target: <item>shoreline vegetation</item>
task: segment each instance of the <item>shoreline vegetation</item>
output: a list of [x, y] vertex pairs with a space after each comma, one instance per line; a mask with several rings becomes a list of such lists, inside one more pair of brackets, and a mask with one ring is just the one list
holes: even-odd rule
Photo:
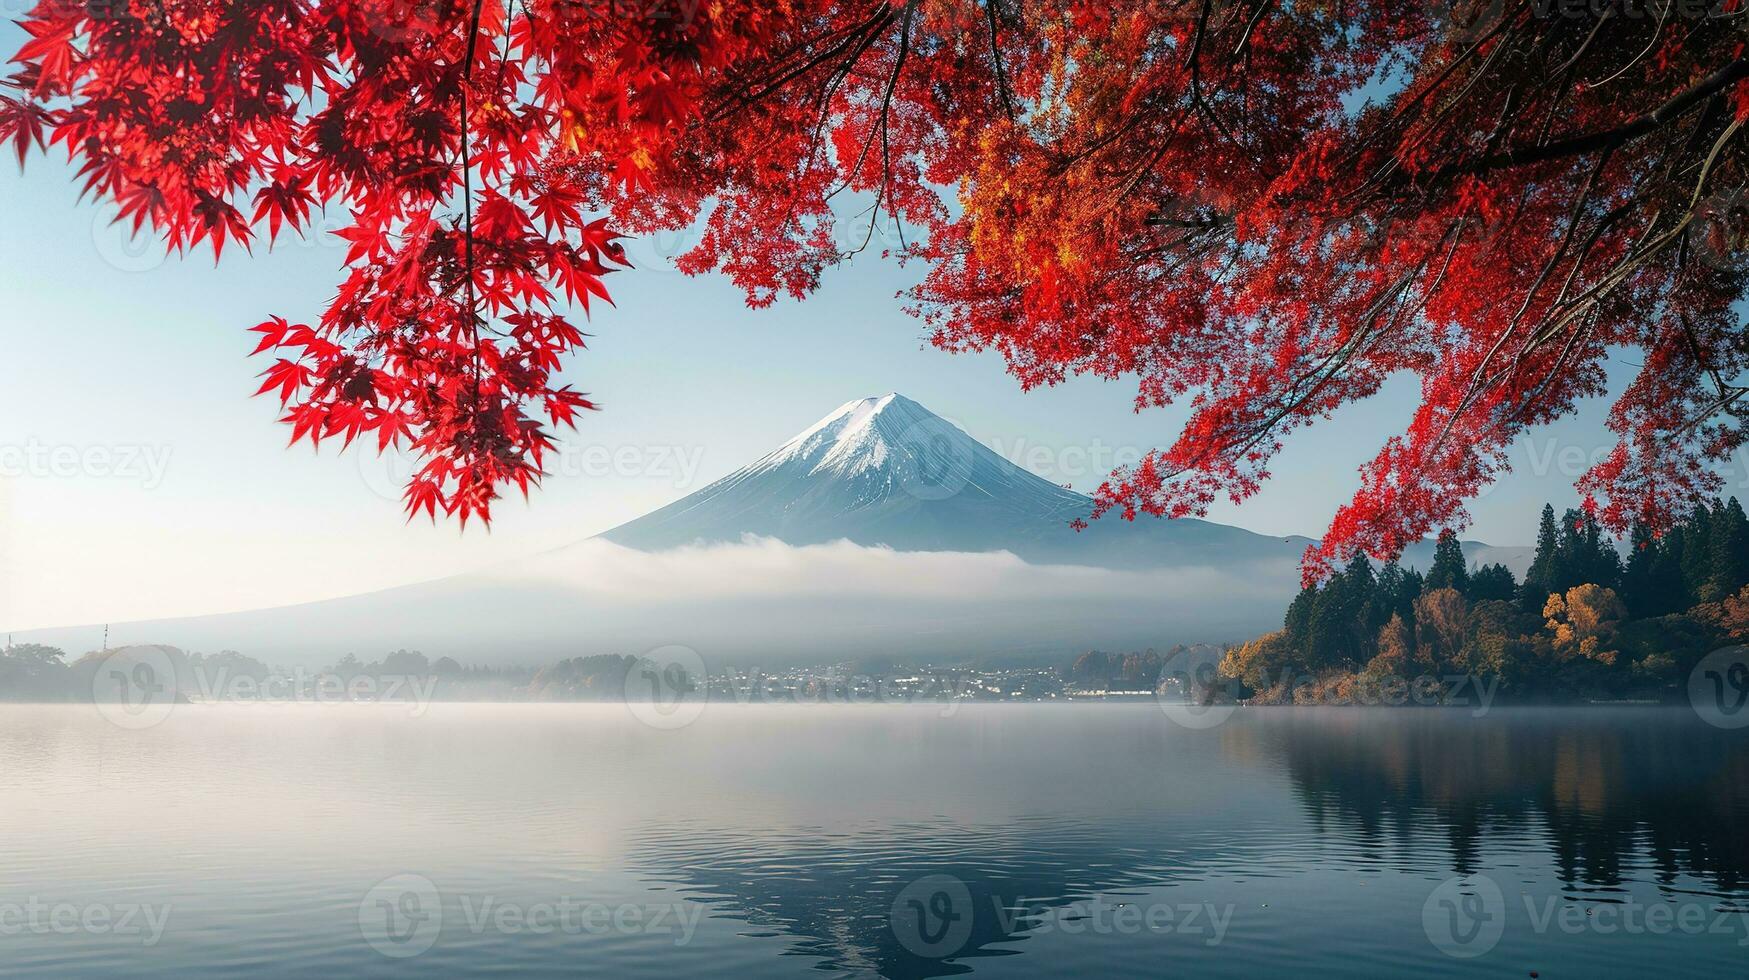
[[645, 657], [596, 653], [541, 666], [471, 666], [402, 649], [370, 663], [350, 654], [324, 669], [274, 667], [232, 650], [210, 655], [153, 645], [92, 652], [70, 661], [61, 649], [26, 643], [0, 650], [0, 703], [75, 703], [147, 697], [182, 702], [553, 702], [687, 699], [751, 703], [1161, 700], [1165, 703], [1275, 705], [1667, 704], [1683, 702], [1690, 671], [1713, 649], [1749, 641], [1749, 521], [1736, 498], [1707, 506], [1662, 537], [1636, 528], [1625, 560], [1589, 515], [1544, 507], [1535, 555], [1522, 583], [1504, 565], [1467, 566], [1455, 533], [1442, 532], [1427, 573], [1359, 556], [1326, 582], [1305, 588], [1288, 606], [1281, 629], [1240, 644], [1120, 653], [1092, 650], [1055, 665], [1032, 659], [922, 665], [875, 657], [820, 666], [704, 670], [704, 664], [655, 664]]
[[1361, 689], [1405, 677], [1434, 678], [1445, 684], [1491, 680], [1506, 703], [1663, 703], [1681, 700], [1691, 671], [1710, 651], [1749, 640], [1749, 519], [1734, 498], [1704, 506], [1663, 536], [1635, 527], [1625, 560], [1590, 515], [1571, 509], [1558, 521], [1551, 505], [1542, 512], [1535, 555], [1522, 583], [1503, 564], [1467, 567], [1455, 533], [1442, 531], [1427, 574], [1389, 562], [1378, 568], [1361, 555], [1322, 585], [1307, 586], [1290, 604], [1281, 629], [1225, 651], [1214, 682], [1250, 704], [1337, 704], [1362, 702]]

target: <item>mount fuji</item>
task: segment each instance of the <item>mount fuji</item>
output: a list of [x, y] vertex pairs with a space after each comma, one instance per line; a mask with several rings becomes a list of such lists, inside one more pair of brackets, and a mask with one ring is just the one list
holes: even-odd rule
[[1297, 561], [1312, 538], [1275, 538], [1200, 520], [1097, 520], [1078, 532], [1070, 522], [1090, 516], [1093, 500], [1028, 472], [904, 395], [890, 393], [848, 402], [761, 459], [683, 499], [603, 534], [604, 540], [645, 551], [737, 541], [750, 534], [802, 546], [842, 540], [904, 551], [1007, 552], [1029, 562], [1063, 563], [1112, 568], [1163, 567], [1263, 559]]
[[[713, 664], [825, 663], [868, 654], [946, 660], [968, 657], [1052, 657], [1087, 648], [1126, 649], [1241, 640], [1276, 627], [1298, 584], [1298, 561], [1312, 538], [1266, 536], [1204, 520], [1101, 520], [1078, 532], [1070, 523], [1091, 513], [1093, 501], [1023, 469], [909, 398], [893, 393], [850, 401], [765, 456], [686, 497], [598, 536], [478, 572], [355, 596], [272, 609], [113, 625], [111, 645], [159, 643], [208, 652], [232, 649], [278, 664], [320, 666], [351, 652], [368, 661], [400, 647], [470, 663], [536, 663], [591, 653], [634, 653], [672, 643], [692, 647]], [[1465, 543], [1471, 561], [1503, 561], [1522, 574], [1528, 549]], [[19, 638], [84, 652], [93, 629], [35, 631]], [[1428, 566], [1430, 543], [1411, 548], [1404, 562]]]

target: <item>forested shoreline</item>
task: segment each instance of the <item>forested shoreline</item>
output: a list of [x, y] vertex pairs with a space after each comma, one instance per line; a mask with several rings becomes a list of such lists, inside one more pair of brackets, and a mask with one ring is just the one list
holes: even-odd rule
[[1534, 558], [1521, 583], [1505, 565], [1468, 566], [1455, 533], [1440, 534], [1433, 563], [1425, 574], [1390, 561], [1379, 568], [1362, 554], [1321, 585], [1308, 586], [1290, 603], [1281, 629], [1226, 651], [1219, 675], [1255, 703], [1355, 703], [1382, 685], [1420, 677], [1448, 685], [1464, 678], [1488, 678], [1504, 698], [1517, 701], [1674, 700], [1701, 658], [1720, 646], [1749, 641], [1749, 518], [1736, 498], [1699, 507], [1691, 517], [1660, 536], [1636, 526], [1623, 554], [1589, 514], [1571, 509], [1558, 520], [1552, 505], [1543, 509]]

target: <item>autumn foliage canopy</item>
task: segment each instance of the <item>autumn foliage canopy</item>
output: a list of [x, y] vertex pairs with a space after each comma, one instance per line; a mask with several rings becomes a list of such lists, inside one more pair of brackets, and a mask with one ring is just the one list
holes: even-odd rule
[[554, 378], [564, 356], [585, 342], [573, 316], [608, 298], [607, 275], [626, 266], [619, 237], [693, 228], [684, 271], [726, 273], [756, 306], [807, 293], [881, 221], [923, 273], [907, 304], [945, 350], [999, 350], [1023, 387], [1052, 384], [1075, 372], [1136, 380], [1138, 410], [1184, 400], [1193, 411], [1180, 437], [1100, 488], [1097, 509], [1179, 516], [1256, 493], [1285, 437], [1407, 372], [1421, 381], [1420, 407], [1370, 463], [1308, 563], [1313, 569], [1362, 550], [1384, 556], [1435, 528], [1465, 523], [1464, 501], [1501, 474], [1512, 439], [1605, 390], [1605, 359], [1643, 365], [1608, 417], [1620, 443], [1579, 484], [1606, 527], [1666, 523], [1718, 488], [1714, 466], [1741, 446], [1748, 348], [1735, 306], [1745, 286], [1749, 18], [1738, 0], [1456, 0], [1452, 2], [1205, 0], [40, 0], [0, 105], [0, 140], [65, 150], [90, 189], [176, 249], [252, 246], [308, 228], [318, 206], [351, 214], [344, 278], [327, 309], [272, 317], [254, 329], [293, 437], [410, 445], [424, 462], [405, 491], [410, 511], [484, 517], [501, 487], [536, 482], [555, 430], [593, 405]]

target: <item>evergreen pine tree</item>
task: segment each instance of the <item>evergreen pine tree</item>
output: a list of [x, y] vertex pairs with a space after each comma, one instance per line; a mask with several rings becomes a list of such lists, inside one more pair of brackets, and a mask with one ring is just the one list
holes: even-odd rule
[[1289, 606], [1284, 619], [1285, 640], [1291, 649], [1304, 651], [1309, 644], [1311, 616], [1318, 600], [1319, 591], [1316, 585], [1310, 585], [1303, 588]]
[[1419, 576], [1416, 576], [1415, 591], [1405, 596], [1408, 576], [1413, 573], [1405, 571], [1394, 558], [1382, 566], [1376, 577], [1370, 617], [1375, 632], [1386, 624], [1393, 614], [1401, 615], [1406, 623], [1411, 619], [1413, 599], [1419, 592]]
[[1350, 561], [1342, 574], [1354, 588], [1358, 590], [1358, 594], [1370, 600], [1376, 583], [1376, 577], [1370, 559], [1363, 553], [1357, 553]]
[[1565, 592], [1575, 586], [1583, 583], [1588, 558], [1583, 513], [1576, 509], [1567, 509], [1562, 516], [1559, 529], [1559, 537], [1550, 584], [1550, 592]]
[[1733, 595], [1749, 582], [1749, 520], [1737, 499], [1733, 497], [1714, 511], [1711, 541], [1712, 551], [1709, 580], [1710, 601], [1718, 601]]
[[1446, 588], [1452, 588], [1464, 593], [1468, 586], [1468, 575], [1462, 550], [1455, 532], [1445, 528], [1439, 534], [1436, 545], [1434, 559], [1425, 582], [1424, 591]]
[[1339, 574], [1332, 577], [1326, 585], [1316, 593], [1307, 622], [1307, 636], [1303, 650], [1305, 664], [1316, 671], [1338, 664], [1342, 658], [1342, 652], [1347, 644], [1346, 577]]
[[1364, 554], [1357, 554], [1344, 571], [1346, 604], [1343, 611], [1347, 630], [1341, 656], [1346, 666], [1355, 667], [1362, 665], [1374, 655], [1378, 625], [1373, 620], [1377, 596], [1376, 576], [1370, 558]]
[[1521, 590], [1522, 603], [1526, 609], [1539, 613], [1549, 594], [1554, 591], [1555, 563], [1559, 545], [1558, 530], [1552, 505], [1546, 503], [1540, 518], [1536, 549], [1531, 566], [1527, 571]]
[[1644, 522], [1635, 522], [1630, 535], [1630, 550], [1622, 577], [1621, 596], [1633, 618], [1661, 615], [1660, 604], [1662, 597], [1658, 595], [1655, 568], [1659, 555], [1658, 541]]
[[1415, 602], [1423, 592], [1426, 578], [1415, 568], [1402, 569], [1401, 576], [1395, 581], [1388, 600], [1392, 613], [1403, 617], [1405, 622], [1413, 622]]
[[1369, 557], [1358, 553], [1340, 575], [1336, 575], [1314, 595], [1306, 621], [1306, 637], [1303, 647], [1306, 665], [1314, 669], [1331, 668], [1353, 670], [1371, 658], [1374, 653], [1376, 630], [1372, 625], [1373, 605], [1377, 592], [1375, 575]]
[[1679, 524], [1657, 542], [1657, 554], [1652, 563], [1650, 594], [1645, 615], [1654, 616], [1667, 615], [1689, 609], [1694, 603], [1685, 586], [1682, 568], [1682, 559], [1687, 550], [1688, 529]]
[[1473, 603], [1494, 600], [1512, 600], [1517, 596], [1518, 585], [1510, 569], [1503, 564], [1495, 563], [1480, 567], [1469, 579], [1468, 596]]
[[[1596, 540], [1589, 555], [1590, 571], [1585, 581], [1613, 589], [1619, 589], [1623, 572], [1623, 563], [1613, 540], [1602, 536], [1598, 528]], [[1588, 516], [1592, 529], [1598, 527], [1594, 519]]]
[[1613, 589], [1620, 585], [1621, 561], [1613, 542], [1604, 536], [1601, 527], [1592, 515], [1577, 509], [1568, 509], [1562, 519], [1548, 592], [1563, 592], [1582, 584], [1594, 584]]
[[1711, 513], [1705, 504], [1699, 504], [1686, 524], [1680, 561], [1683, 586], [1687, 601], [1683, 608], [1698, 602], [1712, 601], [1715, 597], [1710, 595], [1713, 551], [1712, 545], [1713, 523]]

